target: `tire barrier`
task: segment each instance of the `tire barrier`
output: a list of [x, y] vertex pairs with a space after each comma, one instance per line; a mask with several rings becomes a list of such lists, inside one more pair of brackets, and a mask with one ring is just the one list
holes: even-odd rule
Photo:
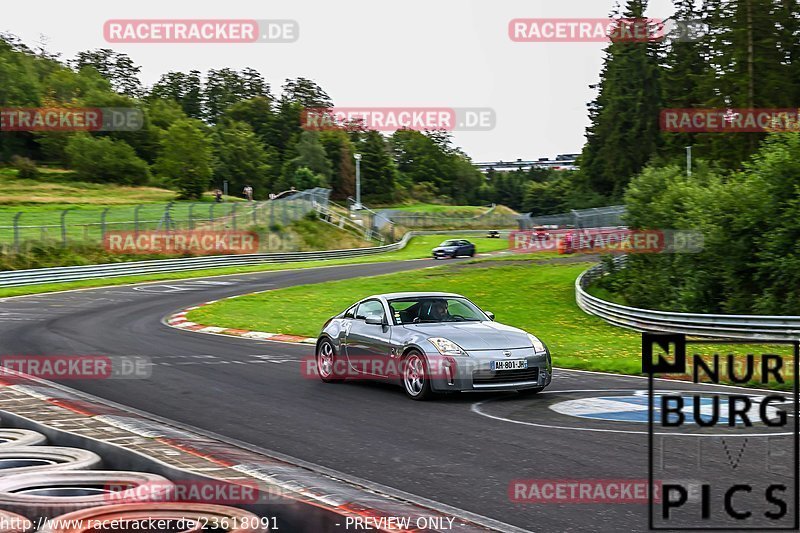
[[99, 468], [102, 461], [100, 457], [93, 452], [76, 448], [54, 447], [20, 446], [16, 447], [0, 448], [0, 477], [24, 473], [61, 471], [68, 470], [87, 470]]
[[[115, 504], [123, 501], [127, 502], [162, 501], [168, 497], [175, 484], [161, 476], [149, 473], [120, 471], [90, 471], [67, 471], [20, 474], [0, 478], [0, 508], [22, 515], [34, 521], [51, 518], [87, 508]], [[135, 490], [143, 487], [148, 490], [142, 491]]]
[[2, 428], [0, 431], [0, 449], [11, 447], [28, 446], [40, 446], [47, 444], [47, 438], [42, 434], [38, 432], [30, 430], [9, 428]]
[[[86, 509], [59, 516], [51, 523], [40, 529], [40, 533], [96, 533], [96, 523], [106, 524], [102, 531], [112, 533], [127, 533], [131, 531], [154, 531], [146, 526], [157, 522], [160, 533], [186, 533], [207, 530], [231, 533], [253, 533], [267, 530], [260, 517], [252, 513], [232, 507], [204, 504], [166, 503], [168, 504], [128, 504]], [[72, 526], [58, 527], [62, 523]], [[113, 529], [114, 524], [119, 527]]]
[[4, 533], [32, 533], [34, 529], [33, 523], [27, 518], [11, 512], [0, 510], [0, 530]]

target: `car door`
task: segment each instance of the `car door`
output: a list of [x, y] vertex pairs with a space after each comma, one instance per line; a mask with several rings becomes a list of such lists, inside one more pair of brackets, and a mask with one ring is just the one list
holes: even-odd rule
[[[382, 301], [375, 299], [369, 299], [358, 304], [346, 338], [346, 353], [351, 366], [357, 373], [373, 376], [387, 377], [387, 363], [390, 358], [391, 327]], [[381, 324], [367, 324], [367, 318], [381, 318]]]

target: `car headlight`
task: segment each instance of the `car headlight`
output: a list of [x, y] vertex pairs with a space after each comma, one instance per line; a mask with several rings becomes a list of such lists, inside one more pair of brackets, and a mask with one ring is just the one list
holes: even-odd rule
[[445, 338], [430, 338], [428, 339], [436, 348], [440, 354], [451, 356], [463, 356], [467, 355], [463, 349], [455, 343]]
[[531, 334], [528, 334], [528, 337], [534, 349], [535, 353], [542, 353], [546, 352], [545, 345], [535, 336]]

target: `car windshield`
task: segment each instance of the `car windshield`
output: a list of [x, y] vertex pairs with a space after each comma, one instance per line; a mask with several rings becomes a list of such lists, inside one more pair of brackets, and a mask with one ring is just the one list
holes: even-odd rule
[[388, 301], [395, 325], [406, 324], [454, 322], [477, 321], [484, 321], [489, 319], [484, 313], [467, 299], [460, 297], [419, 297], [415, 298], [405, 298]]
[[459, 241], [457, 240], [447, 240], [440, 244], [442, 245], [439, 246], [457, 246], [459, 245]]

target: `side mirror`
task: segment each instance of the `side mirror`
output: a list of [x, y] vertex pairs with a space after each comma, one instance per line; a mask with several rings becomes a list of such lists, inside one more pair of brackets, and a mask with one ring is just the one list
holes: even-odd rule
[[377, 316], [370, 316], [365, 319], [366, 324], [373, 325], [383, 325], [384, 322], [383, 317]]
[[485, 313], [489, 318], [489, 319], [493, 321], [495, 320], [495, 314], [489, 311], [485, 311]]

